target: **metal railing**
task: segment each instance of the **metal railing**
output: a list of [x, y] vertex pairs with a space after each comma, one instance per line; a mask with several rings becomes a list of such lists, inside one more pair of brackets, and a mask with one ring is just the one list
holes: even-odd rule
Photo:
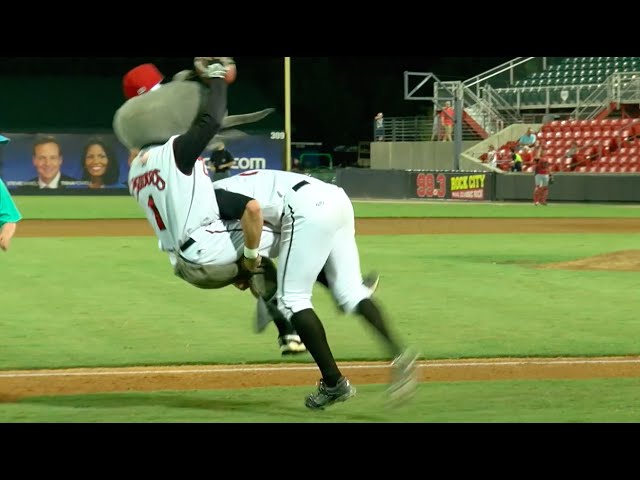
[[[432, 141], [442, 141], [442, 129], [438, 129], [432, 117], [422, 116], [414, 116], [412, 117], [384, 117], [382, 140], [377, 140], [374, 135], [374, 141], [393, 142]], [[479, 138], [476, 132], [465, 123], [462, 127], [462, 141], [468, 141], [478, 140]]]
[[499, 111], [505, 120], [505, 122], [509, 124], [518, 123], [524, 123], [523, 121], [522, 114], [516, 109], [514, 105], [510, 103], [500, 95], [490, 84], [485, 84], [482, 88], [482, 99], [492, 106], [495, 110]]
[[516, 67], [523, 65], [536, 59], [541, 59], [543, 68], [546, 68], [546, 57], [516, 57], [514, 59], [468, 79], [463, 82], [463, 85], [468, 88], [476, 87], [476, 95], [481, 96], [481, 87], [491, 79], [506, 74], [508, 77], [507, 83], [512, 84], [516, 80], [517, 74]]
[[463, 82], [439, 82], [434, 85], [434, 104], [441, 105], [445, 100], [453, 101], [457, 95], [460, 99], [465, 112], [489, 135], [496, 133], [515, 120], [504, 115], [491, 104], [475, 94], [473, 89], [465, 87]]

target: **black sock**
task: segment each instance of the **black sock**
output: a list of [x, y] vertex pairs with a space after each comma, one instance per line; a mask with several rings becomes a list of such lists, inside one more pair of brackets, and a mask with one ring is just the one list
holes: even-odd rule
[[358, 305], [356, 311], [364, 318], [366, 322], [374, 328], [376, 332], [380, 335], [387, 345], [393, 357], [395, 357], [402, 353], [404, 349], [402, 345], [394, 339], [390, 332], [381, 310], [371, 299], [363, 299]]
[[336, 363], [326, 338], [326, 333], [322, 323], [313, 309], [307, 309], [296, 313], [292, 316], [291, 321], [294, 327], [307, 349], [314, 359], [321, 373], [324, 383], [330, 387], [334, 387], [342, 375]]
[[295, 334], [296, 332], [292, 324], [286, 320], [282, 313], [281, 313], [277, 307], [277, 300], [275, 296], [271, 301], [267, 302], [267, 307], [269, 311], [278, 330], [279, 337], [287, 335]]

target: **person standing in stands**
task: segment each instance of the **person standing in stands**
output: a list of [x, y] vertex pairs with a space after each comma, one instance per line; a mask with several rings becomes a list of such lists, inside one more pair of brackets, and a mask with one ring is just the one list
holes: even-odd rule
[[384, 117], [382, 112], [379, 112], [374, 119], [374, 137], [375, 141], [384, 141]]
[[211, 154], [208, 164], [208, 169], [213, 173], [212, 177], [212, 181], [219, 180], [230, 176], [232, 166], [235, 164], [235, 160], [233, 156], [226, 148], [225, 143], [221, 142]]
[[522, 157], [519, 152], [512, 148], [512, 155], [511, 153], [512, 162], [511, 171], [516, 172], [521, 172], [522, 170], [523, 165], [523, 161]]
[[440, 141], [441, 134], [440, 129], [441, 131], [440, 120], [441, 111], [440, 109], [436, 109], [436, 110], [433, 117], [433, 125], [432, 129], [431, 140], [429, 141]]
[[440, 124], [443, 130], [442, 141], [446, 141], [451, 142], [454, 123], [454, 110], [452, 106], [450, 101], [446, 101], [444, 107], [440, 113]]

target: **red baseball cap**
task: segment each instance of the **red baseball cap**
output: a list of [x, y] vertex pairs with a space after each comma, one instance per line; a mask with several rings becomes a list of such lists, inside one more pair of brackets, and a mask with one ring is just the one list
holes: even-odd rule
[[123, 78], [123, 88], [125, 97], [128, 99], [141, 95], [146, 92], [150, 91], [159, 85], [164, 78], [162, 74], [155, 65], [149, 63], [140, 65], [127, 72]]

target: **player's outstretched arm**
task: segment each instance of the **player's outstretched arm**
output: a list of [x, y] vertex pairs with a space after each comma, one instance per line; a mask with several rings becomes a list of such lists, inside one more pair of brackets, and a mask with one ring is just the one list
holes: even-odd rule
[[175, 139], [173, 144], [174, 154], [177, 166], [182, 173], [189, 175], [192, 171], [195, 163], [206, 148], [209, 142], [219, 131], [227, 109], [227, 84], [223, 77], [205, 78], [201, 79], [209, 88], [205, 109], [203, 113], [185, 134], [181, 135]]

